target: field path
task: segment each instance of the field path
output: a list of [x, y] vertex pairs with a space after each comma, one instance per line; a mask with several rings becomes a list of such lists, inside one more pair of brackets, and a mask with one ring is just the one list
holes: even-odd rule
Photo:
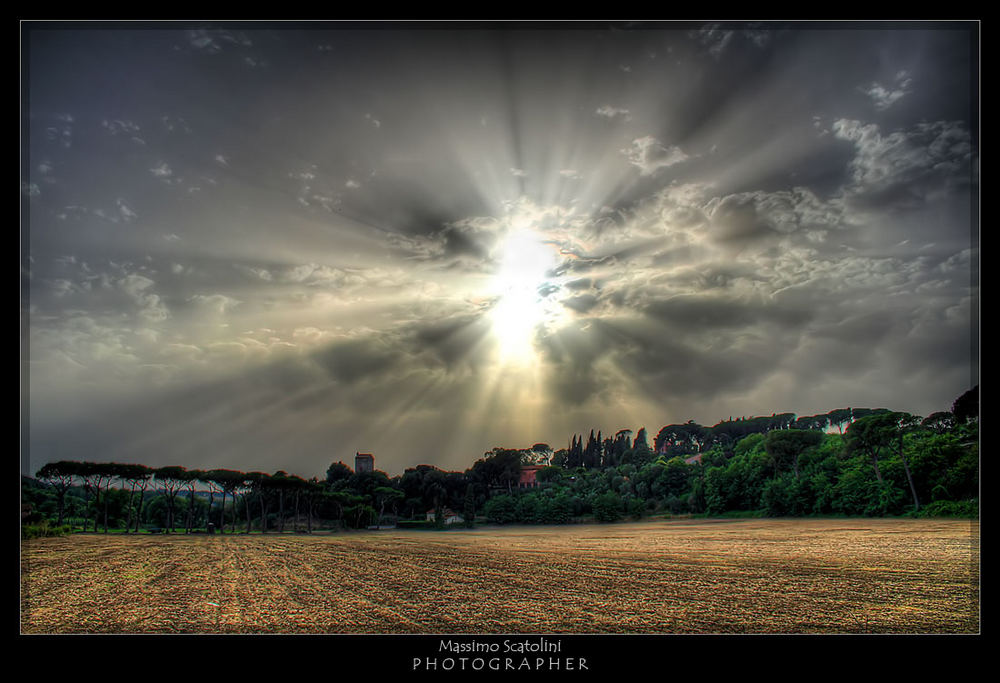
[[445, 532], [391, 531], [303, 535], [128, 536], [80, 535], [23, 542], [21, 562], [21, 629], [23, 633], [974, 633], [979, 631], [979, 522], [942, 520], [677, 520], [589, 526], [494, 528]]

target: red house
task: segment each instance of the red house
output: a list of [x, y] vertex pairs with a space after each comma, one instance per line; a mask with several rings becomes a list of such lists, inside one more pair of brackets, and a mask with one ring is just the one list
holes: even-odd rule
[[545, 467], [544, 465], [522, 465], [520, 471], [520, 476], [518, 486], [520, 488], [533, 488], [538, 486], [536, 479], [537, 472]]

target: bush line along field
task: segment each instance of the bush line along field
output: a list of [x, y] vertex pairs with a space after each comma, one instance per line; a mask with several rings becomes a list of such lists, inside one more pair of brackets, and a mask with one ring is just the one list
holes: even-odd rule
[[800, 520], [673, 520], [626, 524], [476, 529], [442, 534], [402, 530], [313, 535], [153, 536], [78, 535], [35, 539], [22, 543], [21, 626], [22, 633], [653, 633], [976, 633], [979, 628], [979, 525], [976, 521], [895, 519]]

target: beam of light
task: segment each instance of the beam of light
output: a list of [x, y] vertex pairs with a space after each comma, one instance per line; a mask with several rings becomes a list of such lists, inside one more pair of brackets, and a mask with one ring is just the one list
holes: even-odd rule
[[558, 304], [551, 301], [546, 292], [548, 274], [558, 261], [555, 249], [541, 240], [540, 236], [529, 227], [516, 223], [503, 244], [499, 269], [492, 283], [492, 290], [497, 299], [491, 313], [492, 330], [498, 344], [500, 366], [527, 364], [534, 358], [534, 337], [539, 326], [550, 321], [557, 313]]

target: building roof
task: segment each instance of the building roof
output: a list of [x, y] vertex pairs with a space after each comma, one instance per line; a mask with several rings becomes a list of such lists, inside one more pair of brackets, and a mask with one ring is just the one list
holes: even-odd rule
[[[449, 508], [444, 508], [442, 511], [444, 517], [455, 516], [462, 516], [457, 513]], [[436, 510], [432, 508], [427, 511], [426, 515], [434, 515]]]

